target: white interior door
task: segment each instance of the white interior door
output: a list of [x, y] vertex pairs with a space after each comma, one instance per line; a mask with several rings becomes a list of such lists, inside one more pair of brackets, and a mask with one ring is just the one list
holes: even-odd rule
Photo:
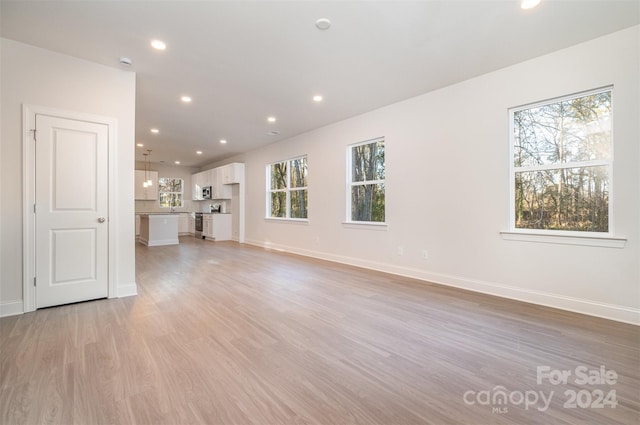
[[35, 172], [35, 201], [35, 251], [36, 303], [37, 308], [108, 297], [108, 125], [44, 115], [36, 115]]

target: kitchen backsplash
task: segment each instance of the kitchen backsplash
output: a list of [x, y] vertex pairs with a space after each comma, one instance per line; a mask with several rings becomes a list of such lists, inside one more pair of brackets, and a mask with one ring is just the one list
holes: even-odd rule
[[191, 201], [194, 206], [194, 211], [201, 212], [207, 212], [207, 213], [211, 211], [211, 206], [214, 206], [214, 209], [221, 205], [221, 211], [227, 213], [231, 213], [231, 204], [232, 204], [230, 200], [205, 200], [201, 201]]

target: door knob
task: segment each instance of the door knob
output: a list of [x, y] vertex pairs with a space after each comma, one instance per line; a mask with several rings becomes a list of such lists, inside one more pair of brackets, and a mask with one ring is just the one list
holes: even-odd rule
[[106, 217], [99, 217], [98, 220], [99, 223], [104, 223], [106, 219], [104, 218]]

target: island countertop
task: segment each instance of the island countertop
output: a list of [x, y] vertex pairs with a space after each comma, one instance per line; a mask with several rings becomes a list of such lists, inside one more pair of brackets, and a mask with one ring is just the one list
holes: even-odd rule
[[194, 213], [190, 211], [186, 211], [164, 212], [157, 212], [153, 211], [149, 212], [140, 212], [136, 211], [134, 215], [141, 215], [139, 216], [146, 215], [172, 215], [187, 214], [191, 214]]

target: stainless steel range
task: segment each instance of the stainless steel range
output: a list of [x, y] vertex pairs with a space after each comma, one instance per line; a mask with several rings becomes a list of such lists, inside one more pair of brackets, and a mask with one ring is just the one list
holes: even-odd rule
[[197, 238], [203, 238], [202, 234], [203, 230], [203, 213], [199, 212], [195, 212], [195, 229], [194, 236]]

